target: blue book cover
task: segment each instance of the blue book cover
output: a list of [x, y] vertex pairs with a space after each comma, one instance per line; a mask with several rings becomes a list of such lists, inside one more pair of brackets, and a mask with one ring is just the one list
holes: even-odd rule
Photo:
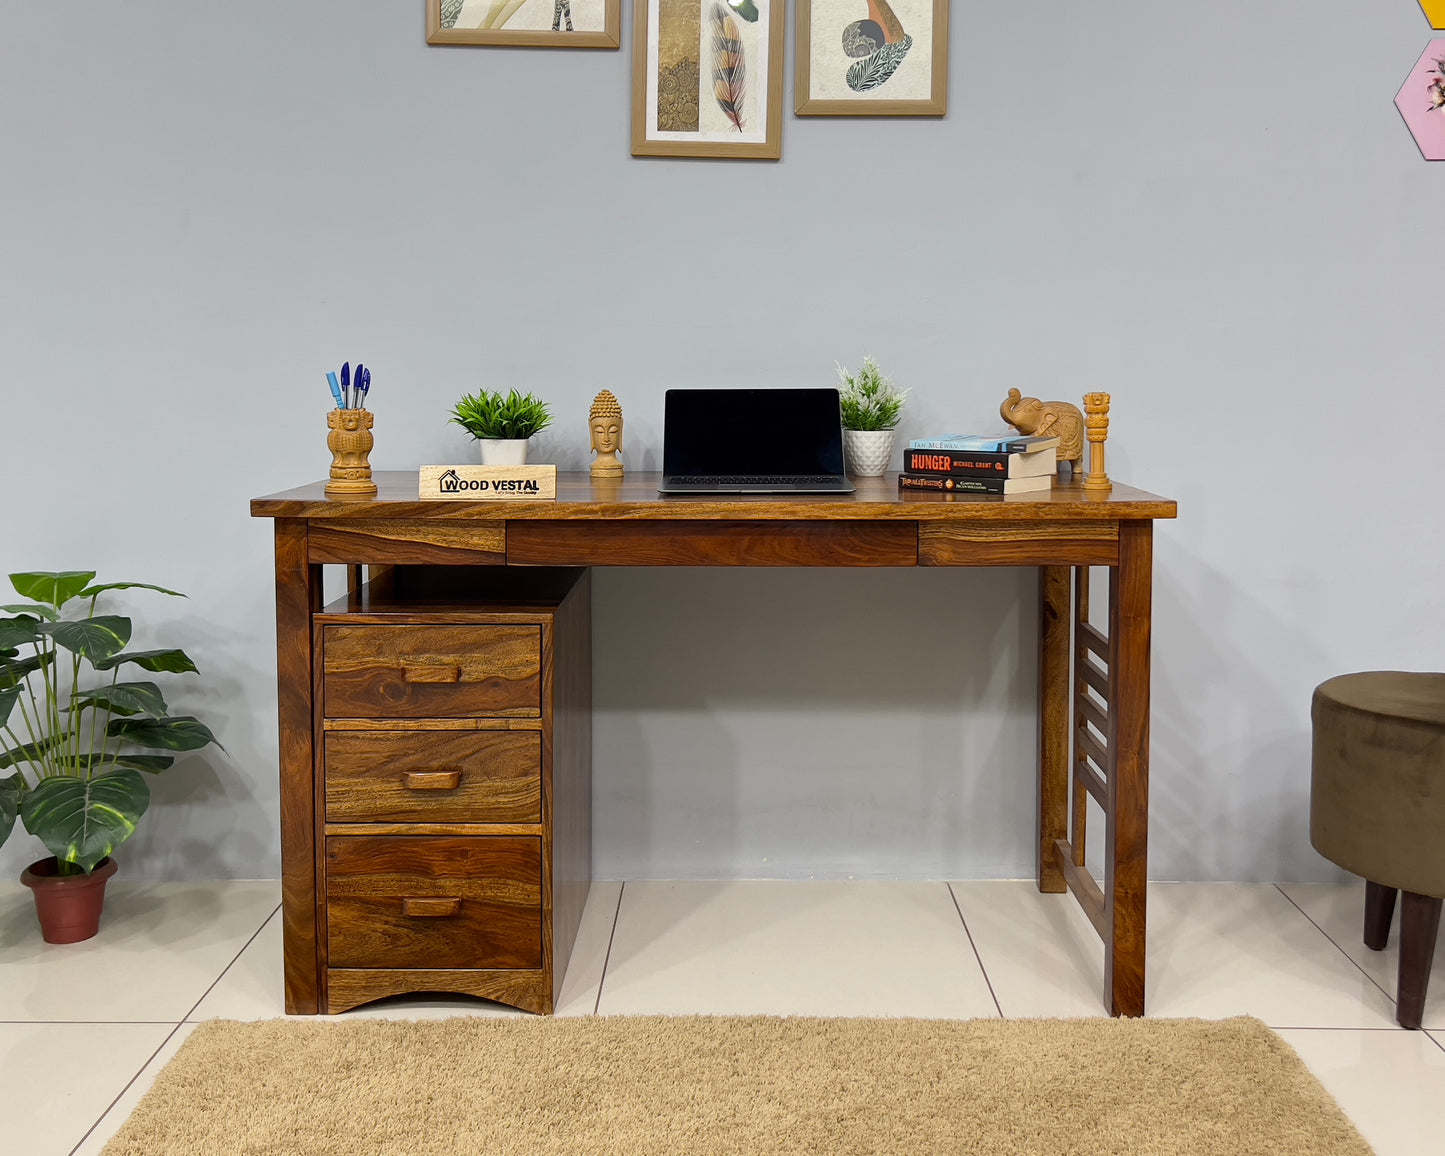
[[933, 439], [916, 439], [909, 442], [908, 449], [961, 451], [973, 453], [1028, 453], [1050, 448], [1058, 444], [1057, 436], [1031, 437], [1017, 435], [1005, 437], [974, 435], [947, 435]]

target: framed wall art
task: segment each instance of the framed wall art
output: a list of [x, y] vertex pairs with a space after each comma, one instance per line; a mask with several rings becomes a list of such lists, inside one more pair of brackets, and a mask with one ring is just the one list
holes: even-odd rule
[[621, 0], [426, 0], [427, 42], [434, 45], [496, 45], [618, 49], [620, 45]]
[[946, 114], [948, 61], [948, 0], [796, 0], [795, 113], [800, 116], [939, 116]]
[[1395, 103], [1426, 161], [1445, 161], [1445, 38], [1431, 41], [1396, 97]]
[[779, 159], [781, 152], [784, 20], [785, 0], [634, 0], [632, 155]]

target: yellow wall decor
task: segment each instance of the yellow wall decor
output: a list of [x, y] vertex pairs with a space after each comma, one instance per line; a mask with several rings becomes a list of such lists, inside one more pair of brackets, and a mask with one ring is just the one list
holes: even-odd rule
[[1445, 29], [1445, 0], [1420, 0], [1420, 4], [1432, 27], [1436, 29]]

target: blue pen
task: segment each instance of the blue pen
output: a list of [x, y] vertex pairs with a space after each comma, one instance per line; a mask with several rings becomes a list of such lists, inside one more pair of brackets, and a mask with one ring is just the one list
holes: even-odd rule
[[349, 362], [345, 362], [341, 370], [341, 386], [343, 394], [344, 402], [343, 408], [352, 408], [350, 401], [351, 372]]
[[336, 403], [338, 409], [345, 408], [343, 396], [335, 372], [328, 372], [327, 375], [329, 386]]
[[361, 408], [361, 394], [365, 369], [363, 364], [358, 362], [352, 377], [353, 385], [353, 389], [352, 400], [354, 408]]
[[364, 410], [369, 392], [371, 381], [371, 370], [368, 368], [363, 371], [361, 387], [361, 394], [360, 405]]

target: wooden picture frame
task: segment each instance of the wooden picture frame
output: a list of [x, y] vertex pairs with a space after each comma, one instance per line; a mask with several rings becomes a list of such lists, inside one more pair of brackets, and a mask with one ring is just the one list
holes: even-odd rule
[[[633, 63], [632, 156], [648, 156], [780, 159], [783, 114], [783, 54], [786, 0], [634, 0]], [[727, 61], [736, 61], [737, 95], [729, 102], [719, 93], [718, 68], [728, 73]]]
[[[545, 10], [549, 5], [549, 0], [426, 0], [426, 40], [431, 45], [484, 45], [534, 47], [618, 49], [620, 45], [621, 0], [550, 0], [556, 30], [547, 22]], [[497, 27], [480, 27], [476, 19], [484, 13], [498, 19]], [[565, 27], [573, 22], [572, 5], [574, 1], [579, 7], [577, 25], [585, 23], [592, 27]], [[513, 26], [512, 19], [520, 19], [524, 26]]]
[[947, 0], [796, 0], [795, 55], [795, 115], [805, 116], [945, 116], [947, 109], [949, 4]]

